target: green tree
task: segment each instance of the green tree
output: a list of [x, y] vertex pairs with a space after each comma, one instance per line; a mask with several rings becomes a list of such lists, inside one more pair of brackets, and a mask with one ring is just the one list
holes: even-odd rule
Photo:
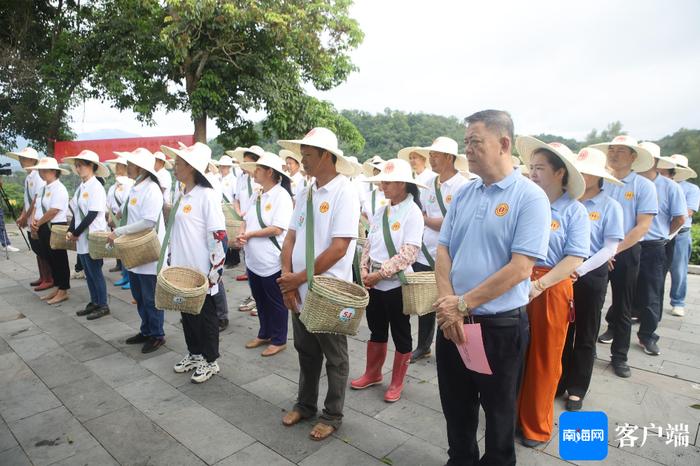
[[598, 133], [597, 129], [593, 129], [587, 136], [583, 144], [583, 147], [598, 143], [608, 142], [618, 135], [627, 134], [626, 132], [622, 130], [623, 124], [619, 121], [615, 121], [608, 124], [606, 128]]

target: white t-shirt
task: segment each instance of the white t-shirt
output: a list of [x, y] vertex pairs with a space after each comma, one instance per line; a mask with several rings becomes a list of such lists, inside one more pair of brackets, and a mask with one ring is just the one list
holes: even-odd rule
[[290, 184], [292, 193], [294, 198], [296, 198], [297, 194], [302, 191], [306, 184], [308, 185], [301, 171], [296, 171], [298, 172], [290, 177]]
[[[308, 189], [313, 189], [314, 243], [314, 258], [318, 256], [329, 247], [333, 239], [337, 237], [352, 239], [344, 257], [323, 274], [352, 282], [352, 266], [356, 245], [360, 212], [360, 207], [356, 196], [350, 186], [350, 181], [344, 176], [339, 174], [324, 186], [317, 190], [315, 181], [303, 190], [296, 203], [289, 229], [297, 231], [293, 250], [292, 263], [293, 271], [301, 271], [306, 269], [306, 222], [307, 218], [306, 209]], [[298, 289], [303, 303], [308, 287], [306, 282]]]
[[223, 200], [223, 192], [221, 183], [220, 178], [218, 174], [210, 173], [206, 173], [205, 177], [209, 182], [216, 193], [220, 204]]
[[[46, 183], [40, 176], [39, 170], [31, 170], [27, 175], [24, 182], [24, 211], [28, 212], [31, 203], [36, 197], [38, 203], [38, 198], [41, 194], [41, 192]], [[30, 223], [28, 220], [28, 228]]]
[[102, 231], [107, 231], [107, 222], [105, 216], [106, 208], [106, 193], [104, 187], [96, 177], [92, 176], [89, 180], [80, 184], [75, 193], [70, 203], [75, 217], [75, 227], [77, 228], [84, 218], [81, 212], [87, 216], [90, 211], [95, 211], [99, 213], [86, 230], [78, 237], [77, 246], [77, 254], [88, 254], [89, 250], [88, 241], [88, 236], [89, 232]]
[[116, 178], [116, 182], [111, 186], [107, 194], [107, 205], [111, 212], [115, 215], [122, 210], [124, 204], [129, 194], [129, 192], [135, 181], [125, 176], [120, 176]]
[[[163, 197], [159, 185], [149, 178], [145, 180], [133, 186], [130, 191], [128, 199], [128, 214], [127, 225], [133, 224], [143, 220], [148, 220], [156, 223], [158, 239], [162, 245], [165, 233], [164, 219], [162, 215], [163, 203]], [[128, 270], [134, 273], [148, 275], [157, 275], [157, 260]]]
[[[208, 276], [211, 267], [209, 247], [209, 242], [214, 240], [212, 234], [217, 231], [225, 230], [225, 221], [220, 202], [214, 190], [197, 185], [187, 193], [183, 193], [177, 210], [172, 228], [169, 246], [171, 266], [180, 266], [193, 268]], [[209, 289], [208, 294], [215, 295], [218, 291], [218, 284]]]
[[164, 201], [165, 204], [169, 204], [174, 201], [172, 201], [172, 195], [171, 191], [172, 185], [172, 176], [164, 166], [158, 171], [156, 173]]
[[377, 212], [390, 203], [388, 201], [385, 197], [384, 193], [377, 188], [376, 188], [368, 193], [363, 202], [362, 207], [362, 211], [367, 217], [371, 226], [373, 219]]
[[[263, 221], [267, 227], [274, 226], [283, 229], [281, 234], [276, 236], [276, 240], [281, 248], [292, 217], [293, 207], [292, 197], [279, 183], [266, 192], [260, 194], [260, 210]], [[268, 277], [281, 270], [280, 251], [273, 243], [269, 237], [257, 237], [249, 239], [244, 247], [246, 266], [255, 274], [262, 277]], [[258, 220], [256, 205], [257, 193], [252, 200], [252, 206], [245, 215], [246, 231], [254, 231], [263, 229]]]
[[241, 213], [244, 214], [248, 211], [251, 205], [250, 201], [256, 191], [260, 189], [260, 186], [252, 180], [248, 173], [244, 172], [237, 178], [236, 195], [236, 199], [239, 201]]
[[230, 203], [234, 202], [237, 183], [237, 179], [233, 172], [232, 168], [227, 176], [221, 177], [221, 186], [222, 194], [224, 197], [223, 202]]
[[58, 223], [67, 221], [67, 208], [69, 200], [69, 196], [67, 190], [60, 180], [57, 179], [51, 183], [46, 185], [38, 195], [34, 217], [38, 221], [49, 209], [58, 209], [58, 213], [53, 218], [50, 223]]
[[[428, 187], [421, 198], [423, 210], [428, 218], [444, 218], [438, 202], [435, 187], [435, 175], [427, 185]], [[442, 198], [447, 210], [457, 192], [461, 187], [470, 181], [459, 173], [457, 173], [439, 186]], [[423, 241], [434, 261], [436, 259], [438, 240], [440, 231], [431, 229], [426, 224], [423, 235]], [[426, 266], [430, 264], [421, 250], [416, 261]]]
[[[370, 247], [369, 252], [370, 259], [375, 262], [382, 263], [391, 258], [385, 245], [383, 231], [383, 219], [386, 209], [389, 209], [389, 216], [388, 220], [390, 233], [397, 253], [402, 245], [406, 244], [420, 247], [423, 234], [424, 224], [422, 213], [410, 193], [405, 200], [394, 206], [388, 205], [380, 209], [374, 217], [368, 238]], [[375, 286], [376, 290], [386, 291], [402, 286], [397, 275], [387, 279], [380, 280]], [[403, 272], [408, 273], [414, 271], [410, 265]]]

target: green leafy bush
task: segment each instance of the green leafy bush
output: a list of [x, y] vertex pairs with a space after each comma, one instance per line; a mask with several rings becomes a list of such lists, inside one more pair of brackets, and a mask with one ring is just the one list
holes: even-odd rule
[[700, 265], [700, 224], [692, 225], [691, 234], [692, 240], [691, 249], [690, 264]]

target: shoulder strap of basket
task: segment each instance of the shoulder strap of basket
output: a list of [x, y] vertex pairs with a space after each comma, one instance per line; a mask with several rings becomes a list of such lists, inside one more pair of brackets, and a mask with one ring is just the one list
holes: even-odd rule
[[423, 253], [429, 265], [434, 272], [435, 269], [435, 263], [434, 259], [431, 255], [424, 242], [422, 242], [421, 246], [421, 250]]
[[361, 270], [360, 265], [361, 257], [361, 253], [358, 247], [356, 246], [352, 265], [354, 273], [355, 279], [356, 284], [364, 288], [364, 285], [361, 276]]
[[375, 189], [374, 189], [371, 194], [371, 212], [373, 217], [375, 213], [376, 211], [376, 194], [377, 190]]
[[86, 217], [86, 215], [82, 208], [80, 207], [79, 203], [82, 196], [82, 184], [79, 188], [76, 199], [76, 205], [78, 210], [80, 214], [80, 218], [78, 222], [76, 222], [76, 228], [81, 221]]
[[315, 253], [314, 246], [314, 221], [312, 196], [313, 184], [308, 190], [306, 205], [306, 223], [305, 227], [306, 245], [305, 258], [306, 266], [307, 284], [310, 291], [313, 284]]
[[446, 214], [447, 210], [443, 200], [439, 184], [439, 176], [434, 177], [434, 186], [436, 194], [436, 196], [443, 218]]
[[128, 207], [130, 199], [130, 195], [129, 195], [124, 203], [123, 202], [122, 215], [118, 226], [122, 226], [126, 225], [128, 218]]
[[247, 190], [249, 198], [251, 195], [252, 197], [252, 184], [250, 175], [248, 175], [247, 178]]
[[223, 197], [226, 202], [226, 203], [230, 203], [232, 202], [229, 198], [226, 193], [222, 191], [222, 195]]
[[168, 219], [168, 224], [166, 228], [165, 234], [159, 257], [159, 260], [157, 266], [157, 274], [159, 274], [164, 262], [165, 256], [165, 252], [167, 248], [170, 238], [171, 231], [174, 223], [175, 216], [179, 206], [182, 196], [180, 196], [175, 204], [171, 209]]
[[[267, 227], [262, 218], [261, 211], [261, 197], [259, 194], [256, 200], [256, 212], [257, 216], [261, 229], [263, 229]], [[276, 248], [281, 251], [281, 247], [278, 242], [275, 236], [270, 236], [268, 237]]]
[[223, 205], [225, 209], [229, 212], [234, 220], [238, 220], [238, 221], [242, 220], [242, 219], [235, 210], [229, 203], [224, 203]]
[[[396, 249], [390, 234], [388, 218], [389, 214], [389, 205], [387, 205], [385, 209], [385, 214], [383, 215], [382, 224], [383, 236], [386, 247], [390, 258], [396, 255], [397, 253]], [[401, 283], [405, 285], [407, 282], [403, 271], [399, 271], [397, 274], [399, 279]]]

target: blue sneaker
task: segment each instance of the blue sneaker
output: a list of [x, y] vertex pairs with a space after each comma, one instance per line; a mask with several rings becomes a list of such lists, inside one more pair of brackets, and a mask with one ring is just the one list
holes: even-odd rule
[[128, 277], [122, 277], [121, 279], [115, 282], [114, 281], [114, 286], [121, 287], [119, 286], [123, 286], [129, 283], [129, 281]]
[[128, 280], [122, 287], [121, 285], [121, 289], [124, 290], [130, 290], [130, 283]]

